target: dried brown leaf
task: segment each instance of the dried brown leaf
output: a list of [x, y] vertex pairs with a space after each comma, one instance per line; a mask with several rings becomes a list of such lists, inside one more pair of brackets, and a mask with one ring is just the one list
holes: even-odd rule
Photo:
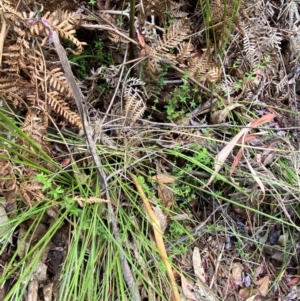
[[191, 282], [191, 281], [186, 278], [181, 274], [181, 286], [184, 296], [189, 300], [195, 301], [199, 301], [199, 298], [196, 298], [196, 296], [194, 292], [194, 286]]
[[158, 206], [152, 206], [152, 208], [159, 221], [161, 227], [162, 233], [164, 233], [167, 227], [167, 216], [163, 213], [162, 209]]
[[243, 284], [242, 273], [244, 269], [244, 268], [242, 264], [238, 262], [236, 262], [233, 264], [232, 273], [233, 279], [235, 280], [235, 284], [239, 286], [241, 286]]
[[158, 196], [161, 200], [163, 205], [167, 207], [170, 207], [173, 203], [174, 193], [172, 189], [165, 185], [158, 185]]
[[223, 109], [221, 110], [216, 111], [211, 115], [211, 119], [210, 120], [212, 124], [217, 124], [225, 122], [230, 112], [231, 111], [238, 107], [243, 107], [243, 105], [238, 103], [231, 103]]
[[260, 294], [263, 296], [266, 296], [268, 292], [268, 288], [269, 286], [270, 280], [268, 275], [267, 275], [260, 279], [261, 280], [256, 281], [257, 286], [258, 284]]
[[246, 299], [248, 300], [245, 301], [260, 301], [260, 299], [258, 295], [253, 295], [255, 296], [252, 296]]
[[165, 174], [158, 174], [154, 176], [152, 176], [152, 179], [159, 184], [170, 184], [174, 183], [174, 182], [176, 179], [176, 177]]
[[202, 261], [199, 249], [198, 247], [195, 247], [193, 251], [193, 256], [192, 256], [194, 272], [196, 276], [202, 283], [206, 283], [205, 275], [205, 271], [202, 264]]

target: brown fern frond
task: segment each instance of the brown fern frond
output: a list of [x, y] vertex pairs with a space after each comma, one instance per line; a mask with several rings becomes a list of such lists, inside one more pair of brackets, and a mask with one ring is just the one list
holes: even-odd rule
[[170, 1], [163, 0], [161, 1], [157, 0], [151, 1], [152, 0], [147, 0], [144, 2], [144, 5], [140, 7], [140, 14], [144, 16], [142, 17], [145, 19], [150, 16], [153, 15], [154, 15], [162, 22], [160, 23], [164, 23], [166, 17], [164, 13], [162, 13], [168, 9], [166, 8], [170, 8]]
[[9, 1], [4, 1], [2, 0], [0, 4], [0, 6], [2, 10], [5, 14], [5, 18], [9, 21], [14, 22], [15, 25], [20, 25], [21, 22], [25, 20], [24, 19], [21, 13], [16, 10], [15, 9], [15, 8], [11, 6], [11, 2]]
[[8, 76], [4, 77], [0, 77], [0, 96], [12, 103], [14, 107], [16, 107], [22, 103], [24, 102], [23, 99], [27, 93], [28, 91], [28, 82], [19, 77], [11, 76]]
[[14, 76], [3, 76], [5, 77], [0, 77], [0, 93], [11, 92], [15, 92], [18, 90], [18, 86], [26, 83], [27, 82], [18, 77]]
[[186, 67], [186, 65], [187, 61], [191, 58], [191, 54], [194, 48], [190, 40], [188, 42], [184, 42], [178, 45], [177, 50], [178, 50], [178, 54], [176, 56], [176, 60], [180, 65], [180, 67]]
[[111, 203], [111, 201], [109, 200], [104, 199], [96, 197], [82, 198], [84, 197], [75, 196], [74, 198], [77, 202], [80, 207], [83, 207], [84, 205], [84, 203], [92, 204], [99, 203]]
[[159, 39], [159, 44], [157, 48], [158, 51], [161, 51], [168, 52], [173, 49], [178, 47], [186, 38], [188, 34], [190, 31], [190, 22], [188, 18], [182, 18], [184, 19], [179, 19], [174, 21], [165, 32], [162, 39]]
[[125, 102], [125, 119], [129, 122], [130, 126], [134, 124], [138, 119], [142, 117], [146, 109], [146, 105], [142, 97], [141, 98], [141, 93], [138, 88], [126, 87], [125, 90], [124, 94]]
[[74, 125], [79, 126], [77, 127], [82, 128], [82, 124], [81, 119], [78, 114], [72, 111], [71, 110], [66, 102], [59, 96], [57, 92], [52, 92], [48, 94], [47, 93], [47, 98], [49, 106], [58, 114], [63, 117], [69, 122]]
[[205, 78], [208, 82], [213, 84], [214, 83], [218, 82], [221, 76], [221, 68], [215, 65], [208, 70], [204, 76], [204, 80]]
[[41, 19], [34, 19], [29, 16], [25, 21], [30, 32], [31, 36], [38, 37], [42, 38], [42, 45], [45, 45], [47, 41], [51, 41], [51, 31], [54, 30], [57, 32], [60, 37], [72, 42], [77, 48], [76, 52], [75, 50], [68, 49], [77, 55], [82, 53], [85, 42], [80, 42], [74, 35], [76, 31], [76, 27], [79, 23], [81, 19], [80, 13], [78, 14], [67, 12], [62, 12], [57, 10], [53, 12], [46, 12]]
[[[46, 82], [53, 90], [58, 92], [61, 94], [65, 95], [65, 97], [69, 98], [73, 95], [72, 94], [67, 83], [66, 78], [60, 67], [57, 67], [51, 70], [47, 70], [46, 81]], [[44, 85], [42, 88], [43, 91], [45, 91]]]
[[128, 44], [129, 42], [129, 40], [125, 38], [120, 35], [118, 35], [110, 31], [109, 32], [108, 38], [113, 42], [119, 44], [117, 43], [121, 43]]
[[206, 50], [201, 57], [197, 56], [194, 57], [190, 60], [188, 70], [190, 71], [190, 75], [195, 78], [197, 78], [202, 75], [203, 75], [208, 71], [212, 64], [212, 61], [211, 56], [209, 50]]
[[84, 42], [80, 42], [74, 35], [76, 31], [74, 28], [74, 25], [70, 24], [67, 20], [65, 20], [60, 23], [57, 22], [57, 21], [52, 24], [53, 28], [59, 35], [61, 37], [67, 40], [72, 42], [77, 48], [77, 50], [75, 51], [69, 48], [67, 49], [69, 50], [76, 55], [77, 55], [81, 54], [83, 50], [83, 46], [87, 44]]
[[221, 75], [221, 71], [220, 67], [216, 65], [216, 64], [213, 60], [210, 54], [210, 50], [209, 49], [205, 51], [201, 57], [197, 56], [191, 59], [188, 69], [190, 73], [190, 76], [204, 82], [207, 81], [211, 83], [215, 83], [216, 82], [220, 79]]
[[21, 183], [20, 188], [20, 193], [23, 201], [26, 205], [31, 206], [43, 200], [45, 200], [45, 197], [42, 191], [42, 184], [36, 181], [34, 181], [30, 183]]
[[26, 60], [27, 56], [28, 58], [28, 53], [30, 52], [28, 42], [24, 39], [19, 37], [14, 44], [11, 45], [7, 47], [4, 47], [3, 56], [3, 63], [7, 65], [7, 67], [2, 70], [8, 74], [13, 74], [15, 75], [20, 73], [20, 70], [26, 70], [28, 67], [28, 63]]
[[149, 77], [154, 80], [157, 80], [158, 76], [162, 71], [161, 65], [160, 65], [162, 61], [163, 60], [161, 56], [159, 56], [156, 50], [146, 44], [145, 46], [145, 50], [148, 56], [146, 72]]
[[41, 109], [33, 107], [31, 107], [28, 111], [25, 118], [24, 122], [22, 126], [22, 130], [32, 139], [38, 143], [38, 144], [43, 145], [45, 144], [44, 139], [46, 136], [47, 138], [48, 118], [47, 113], [45, 112]]
[[8, 151], [5, 149], [1, 148], [0, 151], [0, 193], [4, 193], [5, 200], [8, 202], [12, 201], [16, 194], [18, 190], [16, 177], [15, 176], [13, 170], [13, 166], [11, 162], [10, 161], [10, 157]]

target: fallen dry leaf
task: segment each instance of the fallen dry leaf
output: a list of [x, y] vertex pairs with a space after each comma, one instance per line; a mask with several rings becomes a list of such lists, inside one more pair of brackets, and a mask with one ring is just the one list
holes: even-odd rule
[[246, 135], [251, 129], [252, 127], [256, 127], [261, 125], [272, 120], [277, 115], [273, 114], [267, 114], [256, 120], [251, 122], [244, 128], [226, 145], [218, 154], [215, 159], [215, 163], [214, 172], [208, 181], [202, 188], [206, 187], [211, 184], [220, 170], [233, 149], [238, 143], [239, 139], [244, 139]]
[[238, 262], [235, 262], [233, 265], [232, 271], [232, 275], [236, 285], [242, 286], [243, 283], [242, 274], [244, 268], [242, 264]]
[[161, 227], [162, 233], [164, 233], [167, 227], [167, 218], [160, 207], [158, 206], [152, 206], [152, 208], [159, 221]]
[[239, 296], [244, 300], [248, 300], [246, 299], [250, 298], [251, 293], [253, 293], [253, 289], [249, 287], [247, 288], [243, 288], [239, 290]]
[[229, 113], [234, 109], [238, 107], [242, 107], [244, 105], [237, 103], [232, 103], [230, 104], [224, 108], [225, 109], [215, 111], [211, 116], [210, 121], [213, 124], [217, 124], [225, 122], [227, 118]]
[[194, 286], [191, 281], [192, 280], [189, 280], [182, 275], [181, 276], [181, 285], [182, 291], [185, 297], [189, 300], [196, 301], [200, 301], [200, 300], [196, 298], [194, 291], [193, 293], [194, 287]]
[[253, 289], [252, 287], [244, 288], [239, 291], [239, 296], [245, 300], [250, 300], [248, 299], [252, 297], [256, 297], [258, 298], [254, 301], [263, 299], [258, 297], [264, 297], [266, 296], [268, 292], [269, 282], [269, 276], [267, 275], [255, 282], [258, 288]]
[[53, 284], [53, 283], [54, 282], [52, 282], [44, 286], [43, 287], [43, 293], [44, 301], [52, 301]]
[[291, 279], [289, 282], [285, 283], [289, 286], [295, 285], [295, 284], [299, 282], [299, 278], [295, 278]]
[[[261, 299], [258, 295], [255, 295], [250, 297], [245, 301], [260, 301]], [[257, 298], [258, 296], [258, 300]]]
[[194, 272], [196, 276], [202, 283], [206, 283], [205, 274], [204, 268], [203, 267], [201, 258], [199, 248], [197, 247], [195, 247], [193, 251], [193, 255], [192, 259], [193, 263]]
[[174, 193], [172, 189], [167, 186], [163, 184], [159, 184], [158, 187], [158, 196], [160, 200], [161, 198], [162, 204], [166, 207], [171, 207], [173, 203], [173, 201]]
[[175, 183], [173, 182], [177, 179], [174, 177], [169, 175], [163, 174], [158, 174], [152, 177], [152, 179], [156, 182], [160, 184], [170, 184]]
[[267, 275], [257, 281], [256, 282], [257, 286], [258, 284], [260, 294], [263, 296], [266, 296], [268, 292], [269, 282], [270, 282], [269, 280], [269, 276]]
[[26, 296], [28, 301], [37, 301], [38, 299], [38, 290], [39, 284], [37, 280], [36, 279], [32, 279], [29, 284], [28, 287], [27, 296]]

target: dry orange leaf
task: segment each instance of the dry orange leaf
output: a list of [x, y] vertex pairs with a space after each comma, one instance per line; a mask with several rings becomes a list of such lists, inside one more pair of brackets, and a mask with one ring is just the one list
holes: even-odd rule
[[290, 286], [294, 285], [299, 282], [299, 278], [294, 278], [292, 279], [288, 282], [287, 283], [288, 286]]
[[140, 33], [137, 32], [137, 36], [139, 43], [141, 46], [141, 47], [145, 47], [145, 41], [143, 37]]

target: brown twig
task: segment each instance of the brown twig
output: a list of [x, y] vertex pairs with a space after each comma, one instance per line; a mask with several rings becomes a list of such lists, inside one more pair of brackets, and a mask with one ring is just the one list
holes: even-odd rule
[[154, 233], [155, 239], [160, 256], [166, 268], [167, 274], [168, 277], [172, 288], [173, 297], [173, 301], [179, 301], [181, 300], [177, 285], [175, 279], [170, 262], [169, 263], [168, 257], [163, 239], [162, 231], [159, 219], [158, 219], [151, 206], [149, 201], [146, 196], [141, 186], [138, 181], [137, 177], [133, 174], [129, 173], [134, 182], [137, 189], [141, 197], [145, 207], [148, 215], [151, 221]]

